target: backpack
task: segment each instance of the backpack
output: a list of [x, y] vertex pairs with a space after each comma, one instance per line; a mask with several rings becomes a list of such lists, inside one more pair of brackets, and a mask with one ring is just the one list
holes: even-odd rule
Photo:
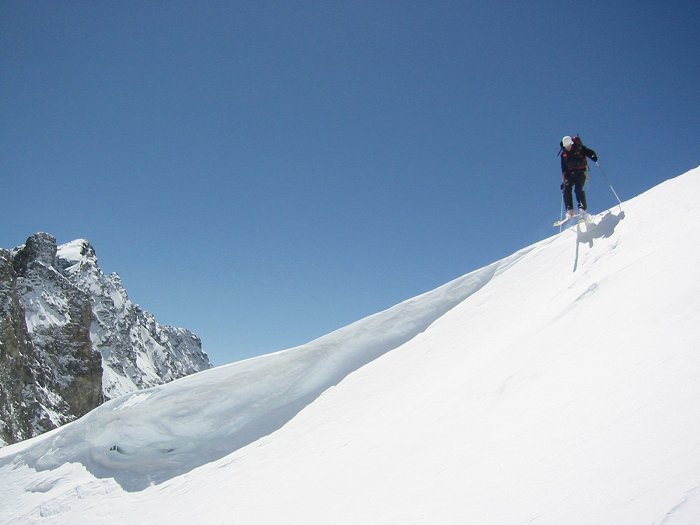
[[560, 150], [559, 154], [562, 158], [563, 164], [566, 168], [566, 171], [585, 171], [588, 169], [587, 158], [583, 151], [583, 145], [580, 137], [577, 135], [572, 137], [573, 145], [570, 151], [565, 150], [561, 141], [560, 144]]

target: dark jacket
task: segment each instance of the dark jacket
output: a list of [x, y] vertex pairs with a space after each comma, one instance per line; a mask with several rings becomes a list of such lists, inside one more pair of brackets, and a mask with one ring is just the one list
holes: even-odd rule
[[579, 172], [583, 172], [587, 170], [587, 158], [591, 158], [594, 162], [598, 160], [595, 152], [581, 143], [580, 139], [574, 138], [574, 144], [569, 152], [562, 148], [561, 155], [561, 169], [563, 175], [572, 174]]

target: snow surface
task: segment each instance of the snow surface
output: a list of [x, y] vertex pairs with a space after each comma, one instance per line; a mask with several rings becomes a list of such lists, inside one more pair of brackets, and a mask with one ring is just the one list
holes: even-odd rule
[[86, 239], [77, 239], [76, 240], [66, 243], [57, 247], [57, 257], [73, 263], [80, 263], [85, 259], [84, 252], [89, 243]]
[[700, 252], [696, 230], [700, 220], [700, 171], [699, 167], [596, 217], [585, 235], [569, 229], [438, 288], [302, 346], [207, 371], [110, 401], [77, 421], [42, 436], [0, 449], [0, 523], [102, 523], [260, 523], [621, 524], [688, 524], [700, 522], [700, 327]]

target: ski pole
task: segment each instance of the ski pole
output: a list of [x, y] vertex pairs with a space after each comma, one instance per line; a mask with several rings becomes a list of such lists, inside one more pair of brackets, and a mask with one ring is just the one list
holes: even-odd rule
[[620, 211], [622, 211], [622, 208], [621, 201], [615, 190], [610, 182], [609, 178], [608, 178], [603, 169], [597, 161], [595, 161], [595, 163], [606, 180], [611, 190], [618, 202], [619, 203]]
[[[563, 199], [560, 199], [561, 204], [560, 211], [560, 221], [563, 221], [564, 213], [564, 208]], [[560, 223], [559, 228], [559, 232], [563, 231], [562, 230], [562, 223]]]

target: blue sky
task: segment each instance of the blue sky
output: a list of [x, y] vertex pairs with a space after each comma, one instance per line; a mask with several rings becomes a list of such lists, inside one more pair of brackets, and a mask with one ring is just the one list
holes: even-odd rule
[[[563, 135], [578, 133], [598, 154], [600, 163], [623, 200], [700, 164], [698, 2], [601, 2], [221, 1], [28, 2], [1, 0], [0, 5], [0, 246], [11, 249], [36, 231], [49, 231], [62, 243], [81, 237], [92, 241], [104, 272], [119, 272], [131, 299], [164, 323], [187, 327], [201, 336], [213, 363], [220, 364], [297, 345], [433, 288], [554, 233], [550, 223], [560, 215], [558, 144]], [[589, 209], [595, 214], [617, 202], [594, 166], [588, 188]]]

